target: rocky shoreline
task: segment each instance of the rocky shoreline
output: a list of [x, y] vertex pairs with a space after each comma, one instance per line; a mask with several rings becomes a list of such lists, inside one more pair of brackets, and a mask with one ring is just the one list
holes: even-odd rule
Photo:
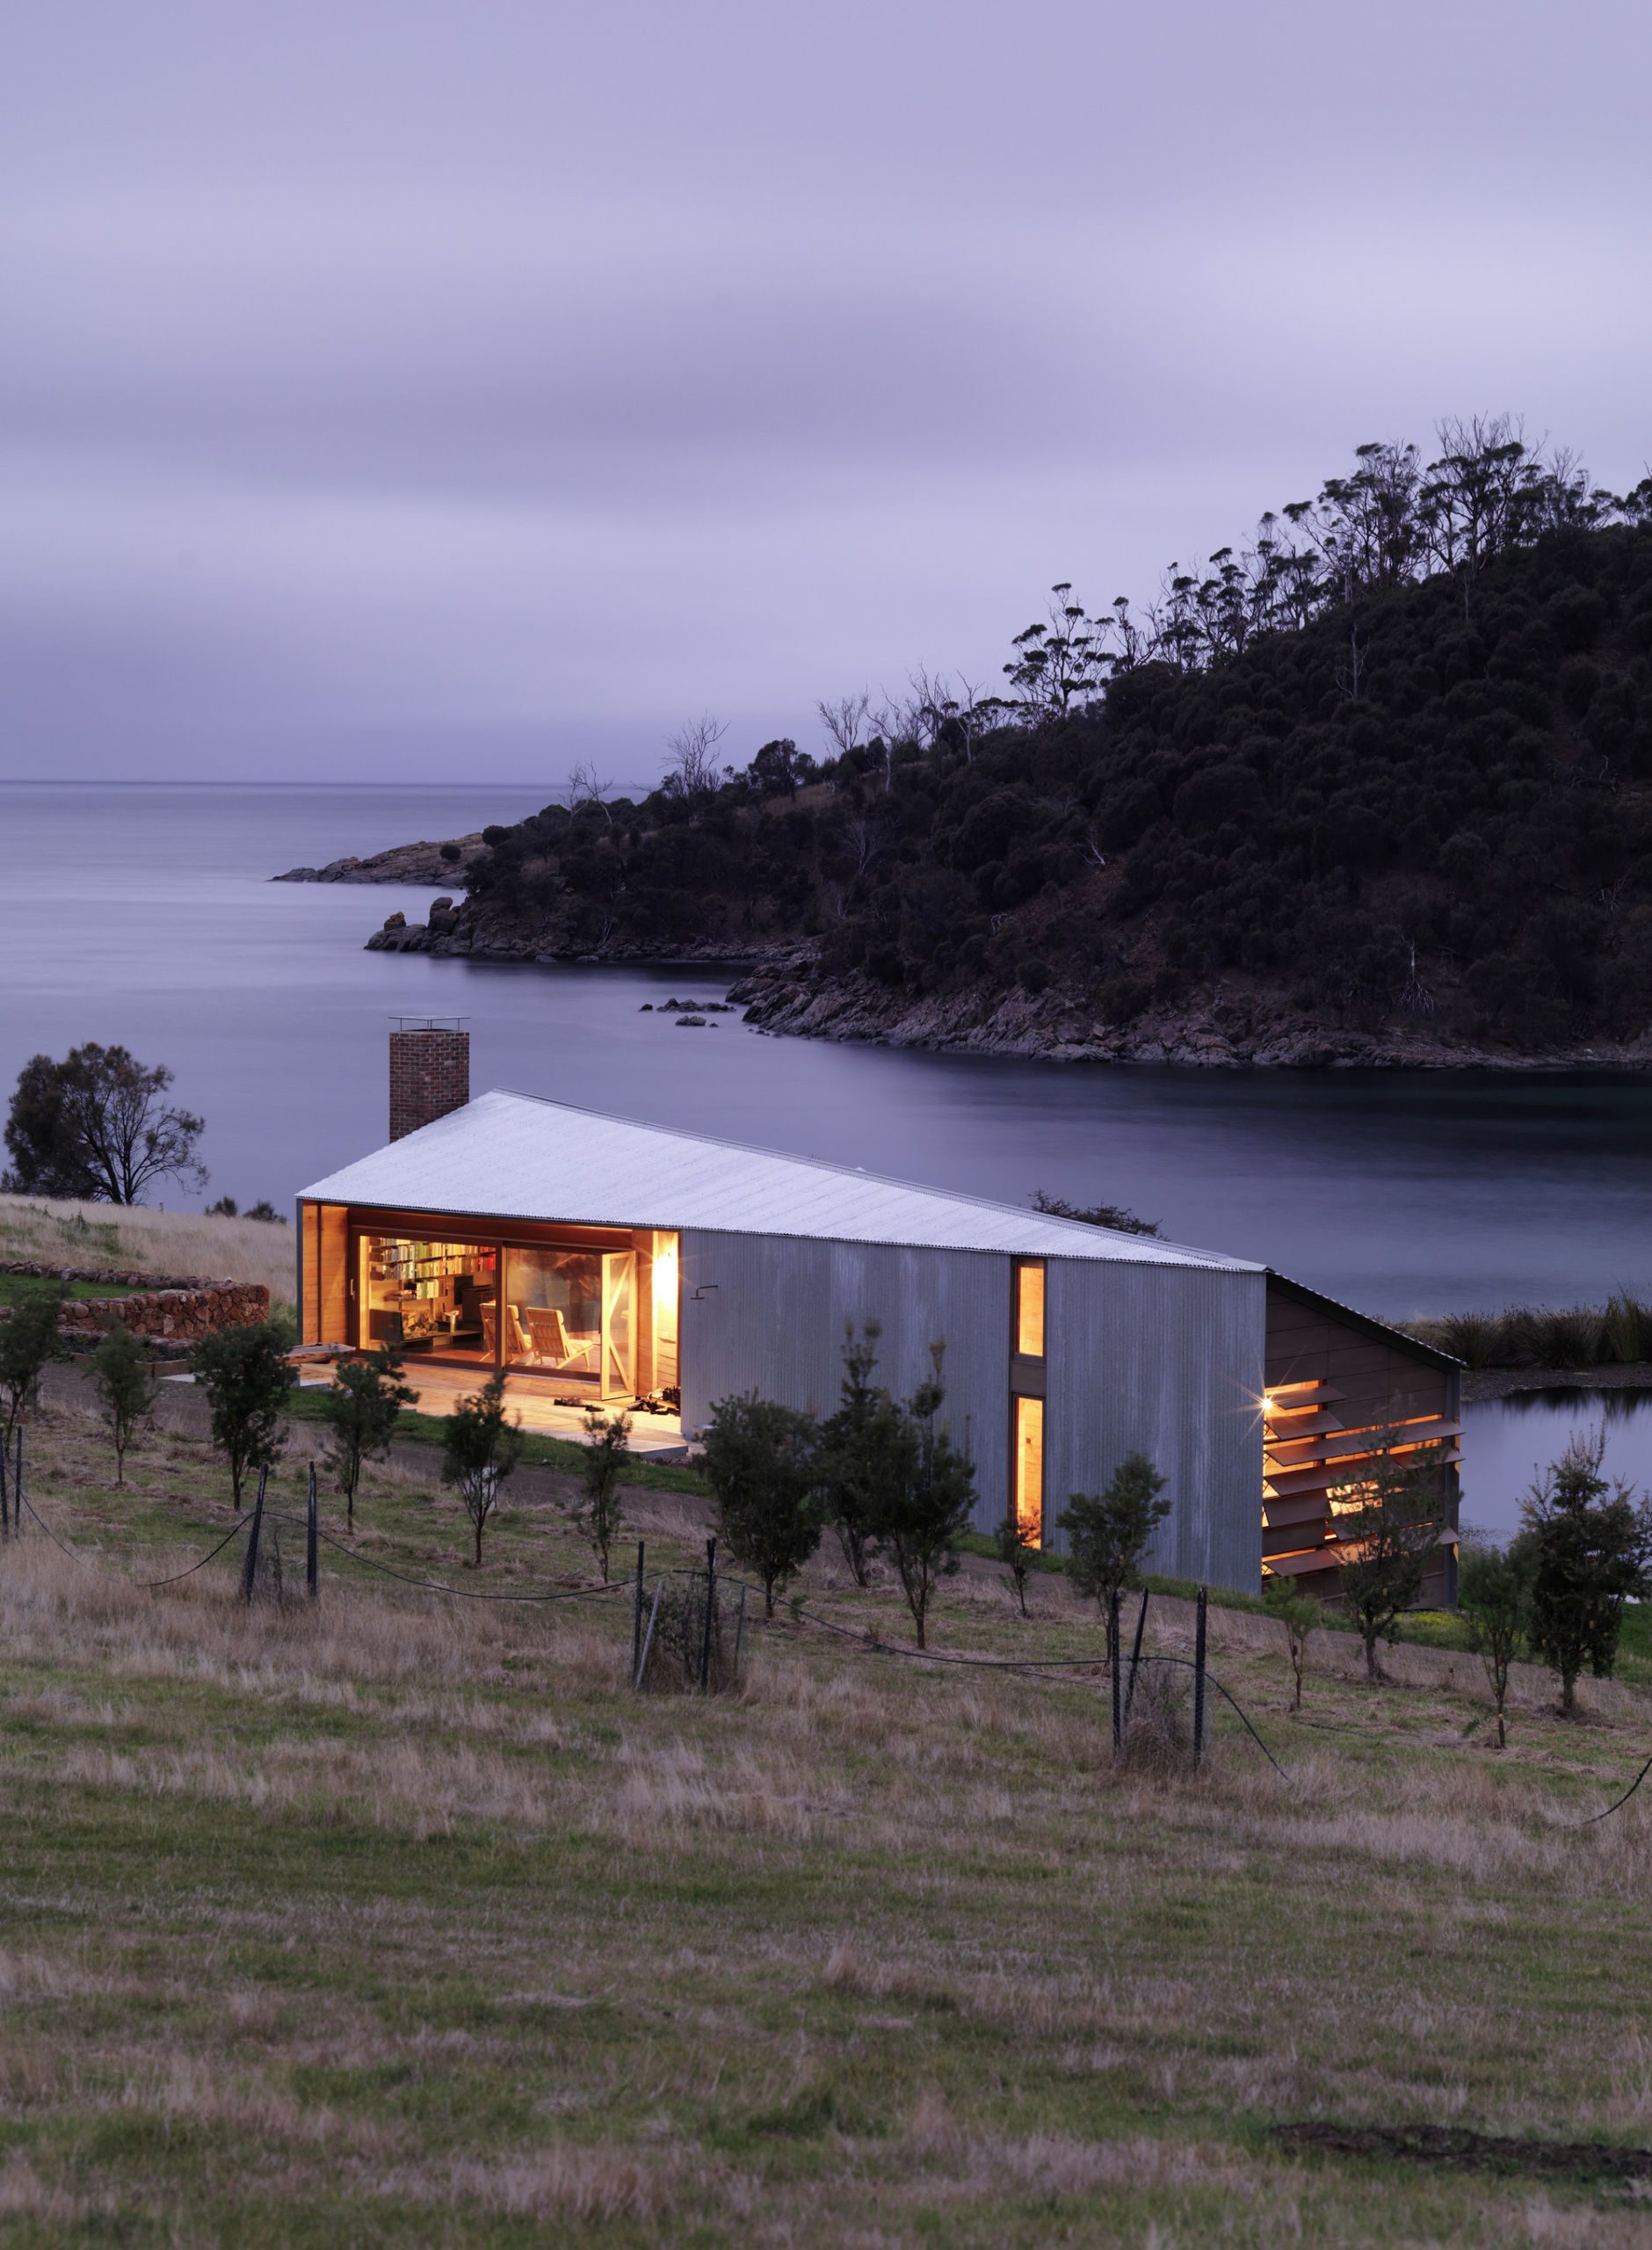
[[434, 900], [425, 924], [395, 912], [366, 940], [366, 949], [475, 961], [534, 964], [656, 962], [721, 967], [738, 973], [728, 993], [754, 1029], [778, 1035], [1063, 1062], [1100, 1062], [1221, 1068], [1490, 1069], [1527, 1071], [1587, 1067], [1630, 1069], [1652, 1067], [1652, 1044], [1645, 1040], [1626, 1048], [1585, 1047], [1536, 1056], [1432, 1038], [1420, 1031], [1390, 1026], [1370, 1031], [1325, 1024], [1264, 994], [1218, 984], [1190, 1001], [1148, 1008], [1125, 1024], [1100, 1022], [1083, 997], [1054, 986], [1036, 995], [1021, 988], [912, 998], [856, 976], [830, 980], [821, 972], [813, 945], [794, 940], [755, 947], [749, 941], [706, 940], [670, 950], [628, 944], [576, 949], [558, 942], [554, 933], [501, 933], [479, 923], [468, 903], [445, 895]]
[[369, 884], [454, 882], [462, 880], [467, 867], [487, 849], [481, 831], [475, 831], [459, 838], [438, 841], [426, 840], [390, 848], [366, 858], [344, 857], [320, 867], [298, 867], [269, 879], [274, 882]]

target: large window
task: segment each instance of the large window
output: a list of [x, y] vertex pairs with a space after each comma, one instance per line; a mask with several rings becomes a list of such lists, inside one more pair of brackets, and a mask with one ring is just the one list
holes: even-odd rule
[[1041, 1546], [1043, 1532], [1043, 1499], [1044, 1400], [1036, 1397], [1017, 1397], [1013, 1401], [1014, 1426], [1013, 1498], [1016, 1519], [1031, 1543]]
[[[454, 1240], [431, 1234], [373, 1230], [354, 1234], [350, 1332], [359, 1344], [434, 1361], [470, 1362], [543, 1376], [561, 1391], [620, 1402], [677, 1382], [677, 1237], [645, 1231], [630, 1236], [572, 1228], [563, 1241]], [[306, 1318], [322, 1283], [311, 1280], [312, 1264], [326, 1274], [326, 1257], [314, 1258], [306, 1235]]]
[[537, 1368], [598, 1385], [602, 1368], [602, 1254], [595, 1252], [506, 1247], [505, 1254], [504, 1358], [507, 1366]]
[[361, 1238], [359, 1284], [360, 1341], [408, 1353], [493, 1363], [496, 1356], [496, 1252], [493, 1245], [398, 1236], [369, 1235]]
[[1015, 1267], [1016, 1290], [1016, 1354], [1024, 1356], [1042, 1358], [1045, 1354], [1045, 1267], [1042, 1263], [1020, 1263]]

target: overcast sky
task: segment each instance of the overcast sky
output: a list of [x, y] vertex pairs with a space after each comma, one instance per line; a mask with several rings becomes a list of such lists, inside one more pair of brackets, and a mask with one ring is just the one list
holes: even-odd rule
[[652, 778], [668, 729], [706, 708], [731, 719], [730, 752], [784, 731], [812, 744], [815, 698], [902, 680], [919, 663], [990, 681], [1052, 579], [1070, 577], [1094, 606], [1247, 532], [1263, 508], [1310, 494], [1363, 439], [1428, 436], [1439, 415], [1507, 409], [1576, 446], [1602, 483], [1633, 484], [1652, 454], [1652, 177], [1645, 120], [1652, 36], [1644, 0], [1135, 4], [684, 0], [44, 0], [10, 19], [0, 87], [0, 775], [553, 780], [585, 752], [623, 778]]

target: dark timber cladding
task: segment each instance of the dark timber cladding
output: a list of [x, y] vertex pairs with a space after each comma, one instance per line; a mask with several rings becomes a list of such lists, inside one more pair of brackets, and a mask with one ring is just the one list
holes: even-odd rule
[[1459, 1364], [1450, 1357], [1270, 1272], [1267, 1283], [1263, 1559], [1267, 1571], [1292, 1577], [1307, 1590], [1334, 1600], [1337, 1564], [1337, 1518], [1342, 1493], [1359, 1483], [1362, 1466], [1386, 1441], [1442, 1468], [1448, 1494], [1438, 1523], [1438, 1544], [1423, 1590], [1425, 1604], [1451, 1603], [1455, 1598], [1457, 1465], [1460, 1461]]

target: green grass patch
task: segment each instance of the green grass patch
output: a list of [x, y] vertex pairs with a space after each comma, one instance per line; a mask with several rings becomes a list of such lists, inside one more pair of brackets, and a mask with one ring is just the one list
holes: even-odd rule
[[51, 1295], [78, 1302], [122, 1298], [141, 1292], [142, 1285], [125, 1285], [99, 1281], [65, 1281], [44, 1276], [0, 1274], [0, 1307], [13, 1306]]

